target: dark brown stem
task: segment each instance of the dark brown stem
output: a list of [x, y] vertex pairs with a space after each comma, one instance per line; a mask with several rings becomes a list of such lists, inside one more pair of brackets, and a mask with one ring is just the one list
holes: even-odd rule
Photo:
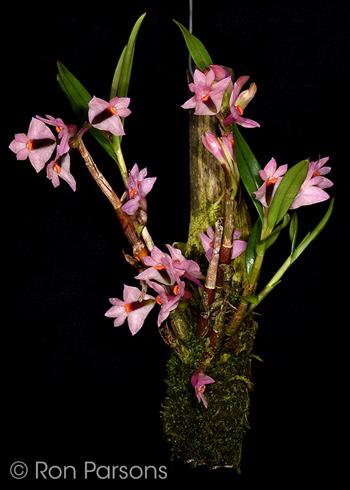
[[138, 235], [136, 231], [131, 217], [122, 210], [122, 203], [117, 195], [101, 172], [100, 172], [82, 140], [81, 139], [77, 147], [90, 173], [101, 190], [111, 203], [115, 211], [125, 234], [132, 247], [133, 251], [134, 257], [143, 263], [143, 258], [149, 254], [143, 241]]

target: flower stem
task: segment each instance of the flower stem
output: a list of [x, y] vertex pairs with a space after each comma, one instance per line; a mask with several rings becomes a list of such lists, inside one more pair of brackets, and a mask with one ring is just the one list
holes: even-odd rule
[[110, 201], [116, 213], [120, 223], [127, 238], [133, 249], [134, 257], [143, 263], [143, 258], [148, 255], [148, 252], [144, 242], [138, 235], [136, 231], [131, 217], [122, 210], [122, 203], [119, 198], [101, 172], [100, 172], [82, 140], [81, 139], [77, 147], [90, 173], [101, 190]]
[[217, 276], [220, 254], [221, 245], [224, 226], [223, 225], [223, 218], [218, 218], [216, 225], [212, 256], [208, 267], [206, 279], [204, 288], [202, 306], [205, 312], [205, 315], [200, 315], [198, 320], [197, 329], [197, 337], [202, 337], [206, 334], [209, 320], [208, 315], [208, 311], [206, 311], [213, 302], [215, 297], [215, 293]]
[[90, 173], [99, 187], [109, 200], [116, 211], [122, 207], [122, 203], [117, 195], [108, 182], [104, 177], [97, 167], [95, 163], [82, 140], [80, 140], [77, 147]]

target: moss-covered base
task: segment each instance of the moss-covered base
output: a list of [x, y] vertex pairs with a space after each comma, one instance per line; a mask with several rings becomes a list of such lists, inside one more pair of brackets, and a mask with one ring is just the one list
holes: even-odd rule
[[173, 459], [179, 458], [185, 463], [190, 461], [196, 464], [206, 464], [210, 469], [221, 466], [229, 466], [235, 468], [239, 471], [240, 466], [242, 442], [246, 431], [249, 427], [248, 419], [250, 399], [249, 392], [252, 388], [251, 373], [251, 362], [250, 349], [241, 352], [237, 357], [232, 355], [227, 360], [208, 367], [205, 373], [214, 379], [215, 383], [208, 385], [204, 394], [208, 404], [207, 408], [197, 400], [195, 393], [190, 381], [193, 373], [196, 369], [195, 363], [184, 364], [176, 354], [172, 353], [167, 366], [167, 396], [163, 405], [162, 417], [165, 435], [172, 446]]

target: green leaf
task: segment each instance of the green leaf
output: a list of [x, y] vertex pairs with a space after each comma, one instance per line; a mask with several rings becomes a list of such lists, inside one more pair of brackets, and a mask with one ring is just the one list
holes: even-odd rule
[[330, 204], [326, 213], [319, 223], [312, 232], [309, 232], [300, 244], [295, 248], [294, 252], [291, 256], [292, 264], [296, 260], [305, 249], [321, 232], [324, 229], [328, 222], [332, 213], [334, 204], [334, 198], [332, 198]]
[[293, 255], [295, 250], [296, 244], [296, 240], [298, 229], [298, 218], [297, 213], [298, 212], [294, 211], [290, 224], [289, 233], [290, 239], [292, 244], [291, 249], [291, 255]]
[[[128, 93], [130, 82], [132, 68], [136, 41], [138, 32], [142, 22], [146, 14], [142, 14], [136, 22], [132, 30], [127, 44], [123, 50], [116, 67], [112, 82], [110, 94], [110, 100], [116, 96], [121, 97], [126, 97]], [[113, 136], [112, 143], [113, 150], [117, 153], [120, 151], [122, 136]], [[120, 118], [123, 125], [125, 118]]]
[[263, 182], [260, 176], [259, 171], [261, 168], [250, 148], [242, 136], [236, 124], [233, 124], [232, 127], [237, 165], [242, 182], [248, 193], [259, 214], [261, 221], [264, 219], [264, 210], [262, 205], [255, 197], [254, 192], [260, 188]]
[[[141, 24], [146, 14], [142, 14], [136, 22], [133, 28], [128, 41], [124, 54], [121, 55], [122, 59], [122, 64], [120, 68], [120, 72], [118, 82], [117, 84], [114, 82], [117, 87], [116, 93], [118, 97], [126, 97], [128, 93], [132, 67], [134, 55], [135, 45], [138, 32]], [[118, 71], [118, 64], [116, 69]], [[120, 59], [118, 63], [120, 63]], [[113, 89], [113, 82], [112, 87]]]
[[125, 46], [120, 57], [115, 70], [112, 82], [110, 94], [110, 99], [114, 98], [117, 94], [117, 90], [120, 78], [123, 62], [126, 50], [126, 46]]
[[58, 71], [59, 72], [57, 78], [60, 86], [63, 91], [67, 97], [71, 105], [74, 112], [79, 119], [81, 123], [85, 123], [87, 120], [88, 107], [88, 103], [92, 98], [92, 97], [82, 84], [75, 78], [72, 74], [62, 63], [58, 61], [57, 63]]
[[281, 231], [289, 224], [290, 220], [290, 217], [287, 213], [284, 217], [282, 224], [275, 229], [270, 235], [256, 244], [256, 253], [259, 255], [263, 255], [266, 251], [277, 239]]
[[308, 160], [303, 160], [289, 169], [282, 179], [272, 200], [269, 210], [267, 220], [268, 226], [270, 230], [273, 230], [274, 226], [282, 219], [288, 210], [297, 194], [307, 175], [309, 164]]
[[262, 222], [260, 218], [258, 218], [253, 228], [249, 238], [245, 252], [245, 260], [246, 270], [249, 278], [255, 262], [256, 256], [256, 245], [260, 239], [262, 227]]
[[[58, 71], [57, 79], [60, 86], [69, 101], [74, 112], [82, 124], [86, 123], [88, 116], [88, 104], [92, 97], [85, 88], [63, 64], [57, 61]], [[104, 133], [93, 127], [88, 130], [113, 159], [117, 162], [117, 158], [110, 144], [108, 137]]]
[[178, 22], [174, 20], [174, 21], [179, 27], [183, 35], [188, 49], [195, 64], [200, 71], [204, 72], [204, 70], [208, 69], [209, 65], [214, 64], [208, 52], [200, 40], [191, 33], [183, 25]]

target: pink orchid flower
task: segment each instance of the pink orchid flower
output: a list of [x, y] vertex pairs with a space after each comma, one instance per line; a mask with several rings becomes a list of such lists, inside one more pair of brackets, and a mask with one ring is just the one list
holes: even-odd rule
[[124, 285], [123, 297], [123, 301], [117, 298], [110, 298], [109, 300], [113, 306], [105, 313], [105, 316], [115, 318], [114, 323], [115, 327], [122, 325], [125, 321], [127, 319], [130, 330], [133, 336], [138, 332], [143, 325], [147, 316], [155, 305], [155, 297], [145, 294], [144, 299], [139, 303], [139, 299], [141, 292], [138, 288]]
[[206, 132], [202, 137], [203, 144], [207, 149], [218, 161], [224, 169], [236, 179], [239, 174], [238, 173], [236, 161], [235, 162], [233, 133], [232, 132], [228, 135], [220, 138], [215, 137], [211, 132]]
[[226, 157], [223, 149], [218, 138], [217, 138], [210, 132], [206, 132], [203, 136], [202, 134], [202, 139], [203, 143], [206, 148], [218, 161], [221, 165], [225, 165], [229, 170], [231, 168], [230, 167]]
[[194, 82], [189, 84], [189, 88], [191, 92], [195, 93], [195, 95], [185, 102], [181, 107], [186, 109], [195, 108], [194, 114], [199, 115], [214, 115], [220, 112], [223, 96], [231, 81], [231, 77], [227, 76], [219, 81], [215, 81], [216, 76], [214, 70], [211, 69], [205, 74], [196, 69], [194, 73]]
[[201, 369], [197, 369], [191, 378], [191, 383], [195, 390], [195, 394], [200, 404], [201, 401], [205, 407], [206, 409], [208, 404], [203, 394], [206, 388], [206, 386], [204, 385], [210, 384], [215, 382], [216, 381], [212, 378], [204, 374]]
[[231, 124], [235, 123], [247, 128], [261, 127], [258, 123], [250, 119], [242, 117], [244, 110], [255, 95], [257, 90], [257, 87], [255, 83], [252, 83], [248, 89], [242, 92], [241, 91], [243, 85], [249, 80], [249, 76], [241, 76], [234, 84], [233, 90], [230, 97], [230, 106], [231, 114], [224, 119], [224, 124], [227, 128]]
[[180, 278], [189, 279], [203, 289], [203, 286], [198, 279], [205, 279], [200, 270], [199, 266], [195, 261], [185, 259], [180, 250], [174, 248], [169, 245], [166, 245], [171, 255], [170, 255], [163, 252], [155, 246], [152, 248], [151, 255], [144, 258], [144, 264], [149, 267], [134, 278], [141, 280], [153, 280], [165, 285], [172, 285], [176, 282], [180, 283]]
[[75, 137], [77, 133], [77, 125], [66, 125], [61, 118], [54, 118], [50, 115], [46, 115], [46, 119], [36, 115], [36, 118], [51, 126], [55, 126], [55, 128], [58, 133], [58, 139], [61, 140], [59, 146], [59, 155], [61, 156], [66, 153], [70, 150], [69, 140]]
[[161, 251], [158, 247], [154, 246], [149, 256], [144, 257], [144, 264], [148, 267], [134, 278], [140, 280], [153, 280], [165, 285], [173, 285], [177, 280], [181, 280], [172, 266], [172, 261], [171, 257], [167, 254]]
[[129, 174], [128, 192], [127, 193], [128, 197], [128, 201], [123, 205], [122, 210], [131, 216], [135, 214], [136, 210], [140, 207], [145, 211], [147, 211], [147, 202], [145, 197], [152, 189], [157, 177], [150, 178], [146, 178], [147, 174], [147, 168], [143, 168], [140, 172], [137, 164], [135, 164]]
[[[200, 237], [203, 248], [204, 249], [206, 258], [210, 261], [212, 257], [214, 239], [216, 234], [210, 225], [207, 229], [207, 235], [201, 232], [200, 233]], [[231, 260], [232, 260], [240, 255], [244, 252], [247, 246], [247, 242], [240, 240], [241, 234], [240, 230], [235, 230], [233, 234], [233, 245], [232, 249]]]
[[277, 168], [277, 163], [273, 157], [266, 165], [263, 170], [259, 170], [259, 173], [264, 182], [258, 190], [254, 192], [256, 199], [259, 200], [264, 207], [269, 207], [276, 191], [282, 179], [282, 177], [287, 171], [289, 165], [283, 165]]
[[116, 136], [120, 136], [125, 134], [120, 117], [126, 118], [131, 112], [128, 108], [130, 102], [130, 98], [124, 97], [119, 98], [115, 97], [108, 102], [94, 96], [88, 104], [89, 106], [88, 117], [90, 124], [98, 129], [107, 131]]
[[309, 205], [327, 200], [330, 197], [323, 189], [331, 187], [334, 183], [324, 176], [332, 169], [323, 165], [328, 161], [329, 157], [324, 158], [320, 159], [316, 162], [309, 162], [309, 169], [307, 175], [290, 208], [291, 210], [296, 209], [302, 206]]
[[50, 158], [56, 146], [56, 138], [49, 128], [45, 124], [45, 123], [35, 118], [32, 118], [27, 135], [23, 133], [16, 134], [14, 139], [9, 146], [9, 147], [16, 155], [17, 160], [25, 160], [28, 156], [31, 163], [38, 173], [43, 168]]
[[70, 171], [70, 153], [65, 153], [64, 155], [60, 156], [57, 150], [56, 158], [49, 163], [46, 168], [47, 174], [47, 178], [51, 180], [52, 183], [55, 188], [60, 185], [60, 179], [65, 180], [69, 184], [73, 191], [77, 190], [76, 189], [76, 182], [73, 176]]
[[167, 247], [170, 253], [172, 260], [172, 266], [177, 274], [184, 279], [190, 280], [199, 286], [203, 291], [204, 287], [198, 279], [205, 279], [205, 276], [201, 273], [199, 265], [193, 260], [187, 259], [185, 258], [180, 250], [173, 247], [168, 244], [167, 243]]
[[187, 305], [191, 299], [192, 295], [185, 290], [185, 283], [180, 280], [177, 285], [173, 289], [173, 295], [166, 293], [162, 285], [152, 281], [147, 280], [147, 284], [155, 290], [158, 294], [156, 298], [156, 302], [161, 306], [160, 312], [158, 316], [158, 328], [161, 324], [161, 323], [167, 319], [171, 311], [175, 310], [178, 306], [180, 302]]

